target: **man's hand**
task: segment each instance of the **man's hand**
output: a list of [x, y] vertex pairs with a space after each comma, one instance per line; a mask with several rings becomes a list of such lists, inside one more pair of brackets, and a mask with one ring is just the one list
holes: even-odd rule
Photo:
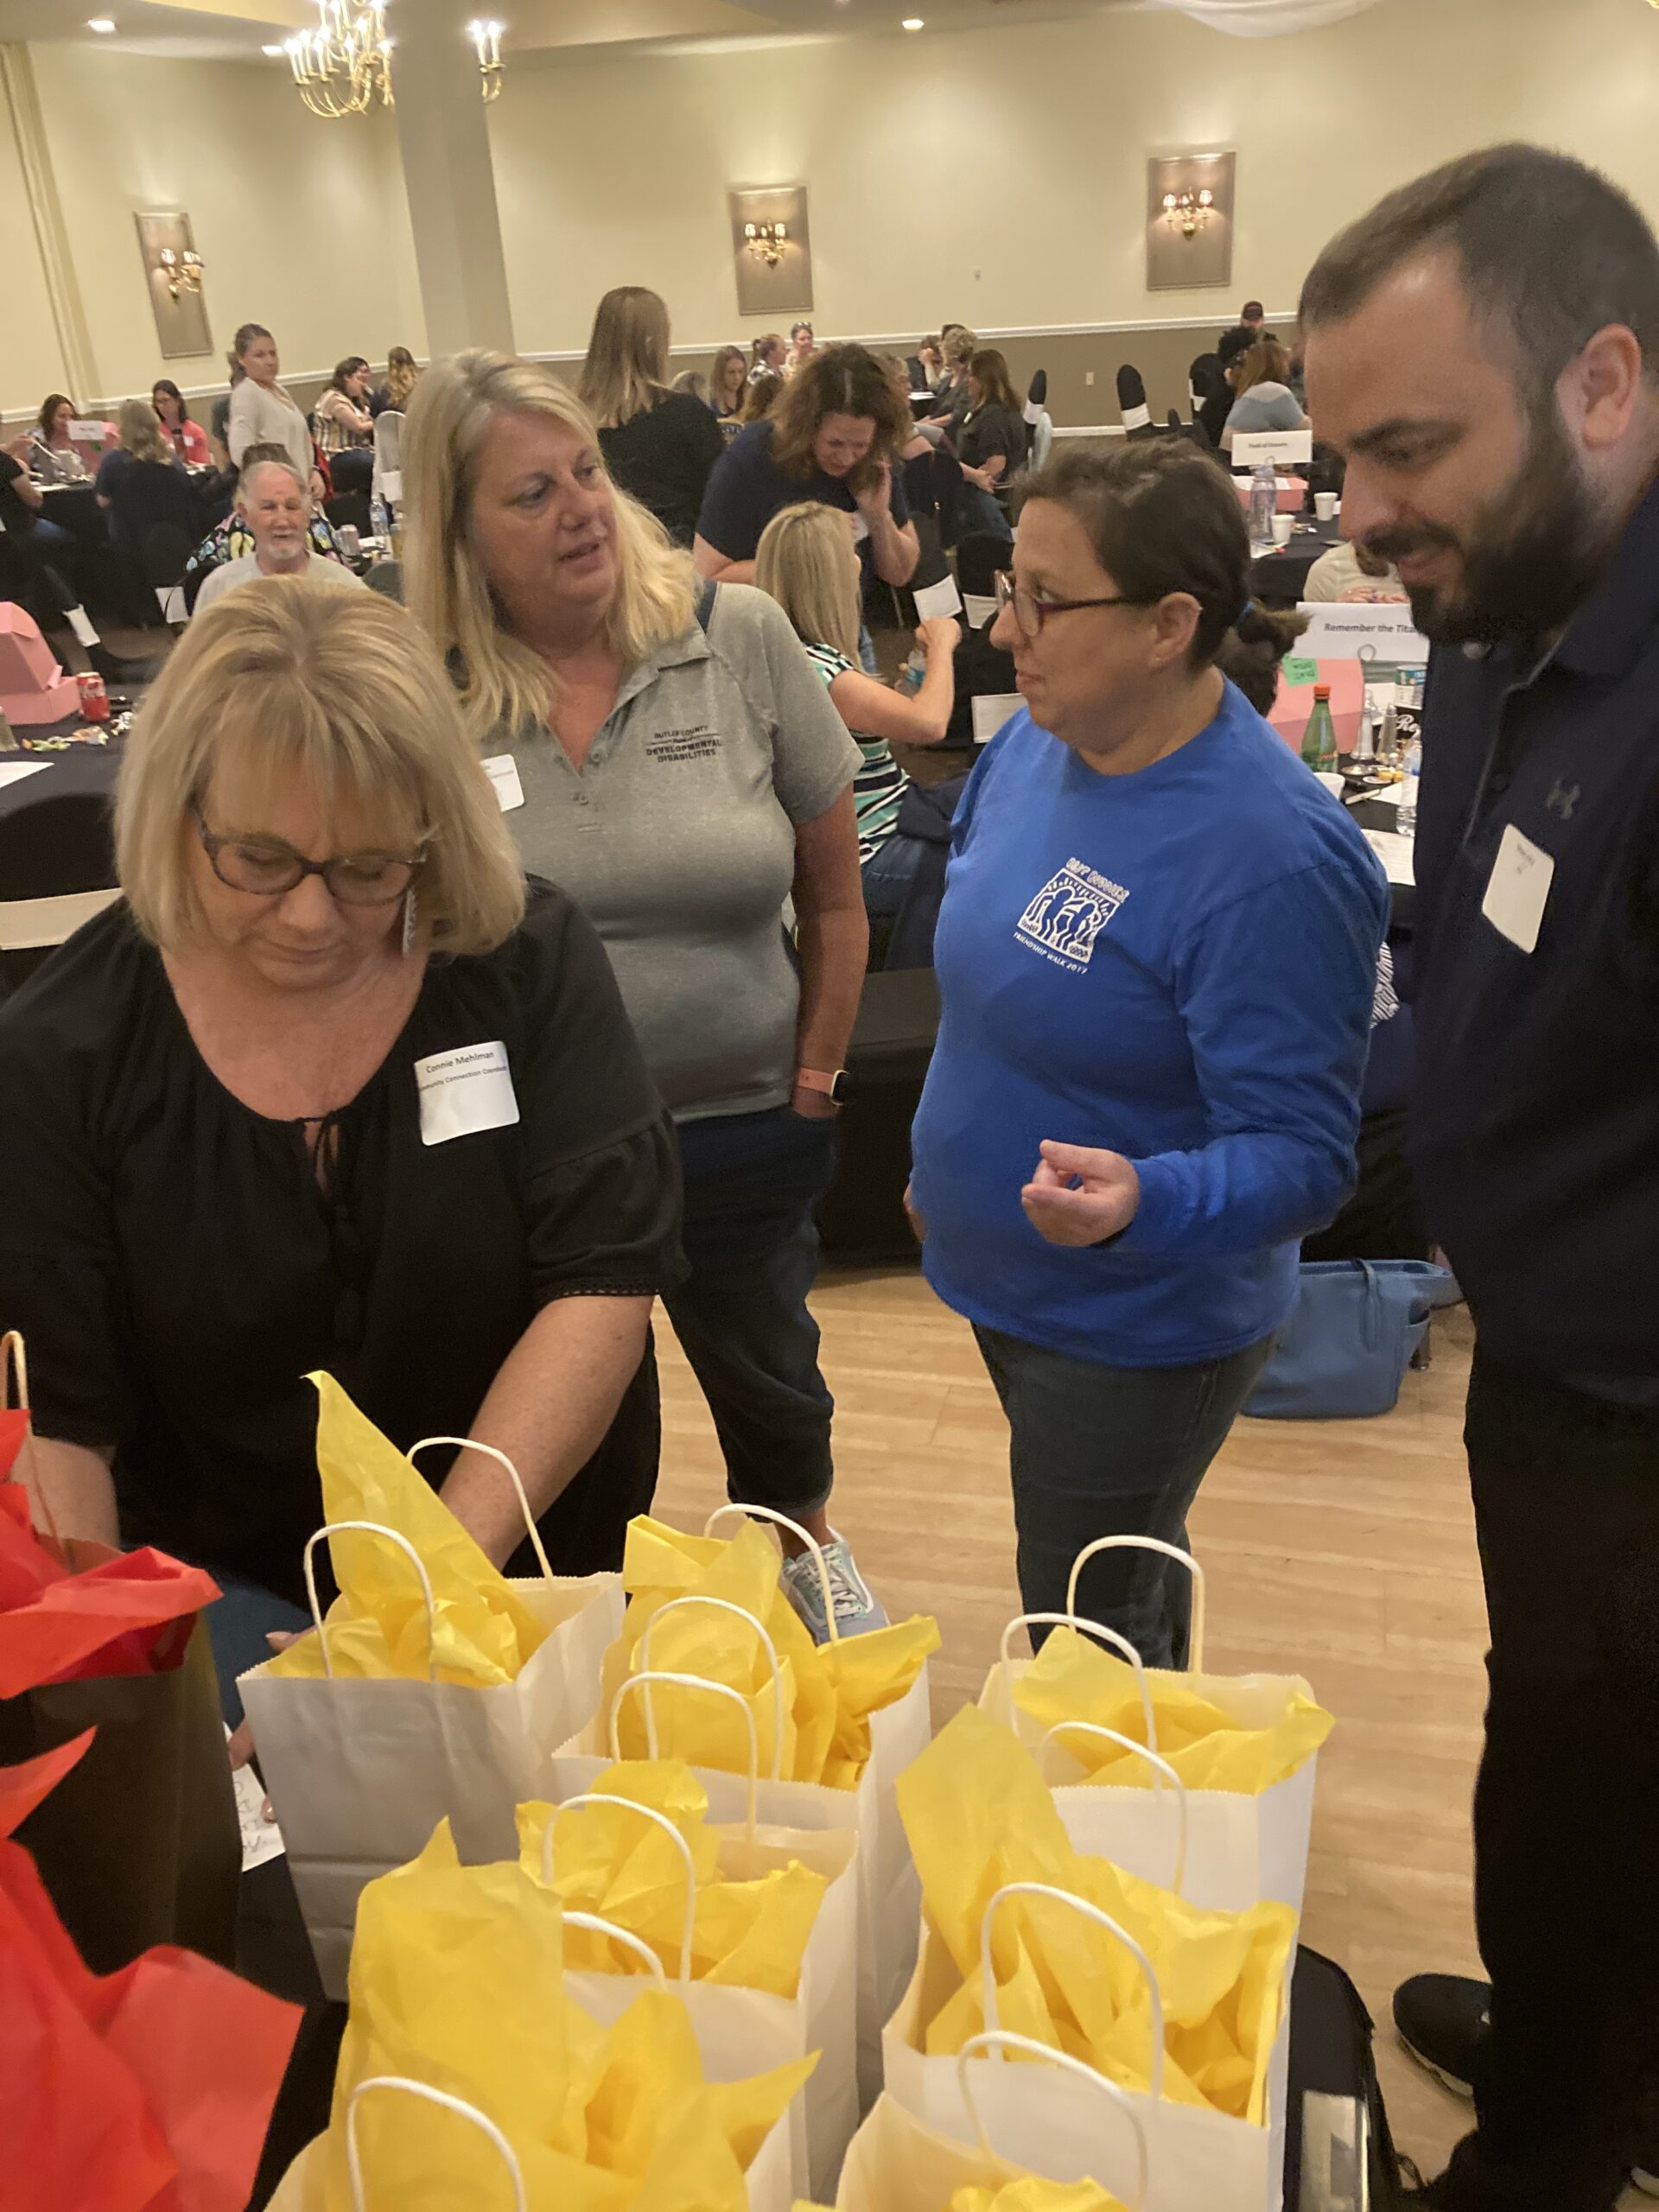
[[868, 523], [874, 525], [877, 519], [890, 515], [892, 474], [891, 464], [884, 461], [877, 464], [876, 480], [866, 488], [855, 493], [855, 504]]
[[1021, 1202], [1029, 1220], [1046, 1241], [1059, 1246], [1082, 1248], [1097, 1244], [1122, 1232], [1133, 1220], [1138, 1208], [1141, 1185], [1136, 1170], [1129, 1160], [1112, 1152], [1046, 1141], [1040, 1146], [1041, 1157], [1033, 1178], [1022, 1189]]

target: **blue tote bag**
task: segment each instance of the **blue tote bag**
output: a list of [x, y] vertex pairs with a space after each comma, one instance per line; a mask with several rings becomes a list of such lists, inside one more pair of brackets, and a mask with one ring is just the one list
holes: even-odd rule
[[1279, 1335], [1274, 1353], [1243, 1409], [1249, 1416], [1279, 1419], [1323, 1419], [1378, 1415], [1394, 1408], [1409, 1359], [1423, 1338], [1433, 1309], [1459, 1299], [1457, 1285], [1448, 1270], [1428, 1262], [1407, 1260], [1307, 1262], [1300, 1266], [1298, 1300]]

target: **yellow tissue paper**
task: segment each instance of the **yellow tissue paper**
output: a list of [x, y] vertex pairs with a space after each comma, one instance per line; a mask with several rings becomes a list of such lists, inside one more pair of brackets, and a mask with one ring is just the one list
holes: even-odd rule
[[[1262, 2125], [1269, 2060], [1280, 2022], [1297, 1916], [1284, 1904], [1262, 1904], [1242, 1914], [1201, 1910], [1101, 1859], [1076, 1853], [1033, 1758], [1010, 1731], [971, 1707], [962, 1710], [897, 1783], [898, 1802], [924, 1891], [925, 1921], [949, 1954], [950, 1992], [920, 2024], [928, 2056], [950, 2056], [985, 2025], [980, 1929], [990, 1897], [1010, 1882], [1039, 1881], [1094, 1903], [1140, 1943], [1157, 1972], [1165, 2018], [1166, 2095]], [[1020, 1897], [999, 1907], [992, 1939], [999, 2025], [1066, 2051], [1130, 2090], [1150, 2088], [1151, 2006], [1144, 1974], [1126, 1948], [1087, 1917], [1055, 1900]]]
[[[416, 1862], [367, 1885], [359, 1903], [350, 1979], [351, 2013], [341, 2049], [329, 2130], [308, 2168], [307, 2212], [350, 2212], [345, 2117], [352, 2090], [377, 2075], [409, 2077], [465, 2100], [501, 2128], [519, 2162], [532, 2212], [745, 2212], [745, 2169], [814, 2068], [810, 2058], [734, 2084], [705, 2083], [693, 2030], [679, 1999], [648, 1987], [607, 2031], [563, 1993], [563, 1914], [557, 1893], [515, 1863], [461, 1866], [445, 1822]], [[493, 2202], [505, 2187], [499, 2157], [466, 2120], [410, 2096], [377, 2091], [360, 2106], [358, 2129], [368, 2203], [397, 2203], [400, 2212], [451, 2212], [460, 2204]]]
[[950, 2199], [948, 2212], [1124, 2212], [1120, 2200], [1090, 2180], [1065, 2183], [1029, 2176], [999, 2186], [971, 2185], [957, 2190]]
[[[392, 1529], [411, 1544], [428, 1575], [434, 1599], [432, 1630], [418, 1576], [404, 1550], [383, 1539], [353, 1531], [327, 1540], [340, 1593], [326, 1615], [329, 1659], [335, 1676], [427, 1678], [429, 1647], [442, 1681], [487, 1688], [512, 1681], [549, 1633], [421, 1474], [363, 1414], [332, 1376], [318, 1372], [309, 1376], [319, 1394], [317, 1448], [326, 1522], [363, 1519]], [[321, 1642], [314, 1631], [276, 1656], [267, 1665], [271, 1675], [299, 1678], [323, 1675]]]
[[[1297, 1770], [1322, 1745], [1334, 1724], [1332, 1716], [1316, 1703], [1305, 1683], [1286, 1683], [1281, 1707], [1268, 1727], [1244, 1728], [1179, 1675], [1154, 1670], [1147, 1677], [1154, 1715], [1155, 1747], [1189, 1789], [1257, 1796]], [[1066, 1719], [1104, 1725], [1141, 1744], [1147, 1742], [1144, 1711], [1133, 1669], [1074, 1629], [1054, 1629], [1014, 1686], [1014, 1699], [1018, 1709], [1043, 1732]], [[1058, 1738], [1093, 1782], [1151, 1786], [1147, 1765], [1126, 1750], [1077, 1731]]]
[[[780, 1777], [852, 1790], [870, 1758], [870, 1715], [905, 1695], [940, 1642], [937, 1622], [925, 1616], [820, 1648], [816, 1645], [779, 1585], [778, 1552], [758, 1524], [745, 1522], [731, 1540], [687, 1536], [642, 1516], [629, 1525], [623, 1572], [631, 1599], [621, 1637], [607, 1655], [601, 1711], [607, 1713], [623, 1681], [647, 1667], [640, 1649], [648, 1626], [671, 1601], [691, 1596], [724, 1600], [761, 1623], [777, 1651], [783, 1711], [779, 1734], [770, 1661], [752, 1624], [714, 1605], [698, 1605], [671, 1612], [650, 1633], [649, 1669], [692, 1674], [725, 1684], [740, 1694], [754, 1721], [761, 1776], [772, 1774], [774, 1744], [780, 1745]], [[750, 1756], [748, 1726], [729, 1699], [657, 1683], [625, 1697], [619, 1713], [619, 1746], [625, 1759], [652, 1756], [645, 1700], [650, 1697], [658, 1755], [723, 1771], [747, 1772]]]
[[[692, 1979], [793, 1998], [798, 1992], [801, 1961], [828, 1884], [826, 1877], [795, 1861], [750, 1880], [721, 1878], [721, 1833], [708, 1822], [708, 1796], [688, 1766], [674, 1760], [614, 1765], [593, 1784], [594, 1791], [652, 1808], [668, 1818], [690, 1847], [696, 1874], [692, 1943]], [[643, 1940], [656, 1952], [671, 1980], [677, 1975], [686, 1902], [685, 1860], [658, 1824], [606, 1804], [561, 1809], [534, 1802], [518, 1808], [520, 1865], [540, 1879], [549, 1820], [553, 1820], [552, 1883], [563, 1906], [601, 1916]], [[593, 1930], [565, 1929], [565, 1965], [582, 1971], [645, 1974], [637, 1954]]]

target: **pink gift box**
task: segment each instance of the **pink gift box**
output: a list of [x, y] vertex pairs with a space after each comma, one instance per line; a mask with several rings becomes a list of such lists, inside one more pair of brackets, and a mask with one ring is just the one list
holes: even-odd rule
[[[1277, 512], [1297, 514], [1303, 511], [1307, 490], [1306, 480], [1300, 478], [1279, 476], [1276, 480], [1277, 491], [1276, 509]], [[1254, 480], [1247, 475], [1234, 477], [1235, 486], [1242, 506], [1248, 512]]]
[[14, 726], [35, 726], [56, 722], [79, 713], [79, 694], [73, 678], [63, 671], [31, 617], [16, 603], [0, 601], [0, 706]]
[[[1351, 753], [1357, 745], [1364, 699], [1363, 666], [1357, 659], [1319, 661], [1318, 683], [1330, 686], [1330, 701], [1338, 753]], [[1314, 704], [1314, 684], [1288, 684], [1281, 678], [1268, 721], [1298, 755]]]

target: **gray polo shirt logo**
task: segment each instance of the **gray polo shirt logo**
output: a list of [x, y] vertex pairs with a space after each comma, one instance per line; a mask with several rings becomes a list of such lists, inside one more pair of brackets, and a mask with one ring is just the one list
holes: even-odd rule
[[700, 761], [715, 754], [721, 749], [721, 736], [704, 721], [685, 728], [665, 728], [647, 733], [644, 746], [645, 758], [654, 762], [671, 764]]

